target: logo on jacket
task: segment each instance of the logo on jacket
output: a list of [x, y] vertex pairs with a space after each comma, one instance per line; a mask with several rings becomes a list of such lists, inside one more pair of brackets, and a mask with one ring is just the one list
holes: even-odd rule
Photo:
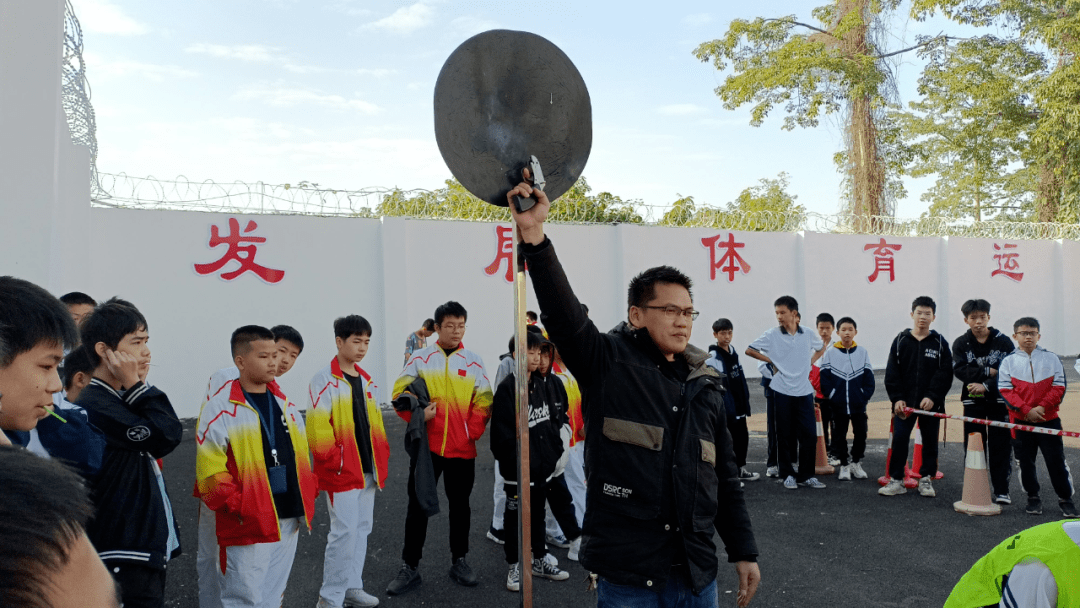
[[140, 442], [149, 439], [151, 434], [150, 430], [145, 426], [139, 426], [131, 427], [127, 430], [126, 435], [129, 440], [135, 442]]
[[458, 376], [462, 377], [466, 377], [467, 376], [467, 372], [463, 369], [458, 369], [457, 372]]
[[937, 359], [939, 355], [938, 351], [924, 351], [924, 356], [928, 358], [932, 358]]
[[619, 487], [612, 484], [604, 483], [603, 486], [603, 491], [605, 495], [611, 496], [617, 498], [629, 498], [632, 492], [632, 489]]
[[530, 408], [529, 415], [529, 428], [533, 428], [537, 424], [542, 421], [548, 420], [550, 417], [550, 407], [545, 403], [540, 407], [534, 408]]

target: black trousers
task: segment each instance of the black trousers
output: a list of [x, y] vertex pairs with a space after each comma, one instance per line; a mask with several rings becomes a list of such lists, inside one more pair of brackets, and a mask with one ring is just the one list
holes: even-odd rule
[[164, 598], [166, 579], [166, 571], [147, 566], [123, 562], [109, 561], [106, 566], [116, 582], [120, 586], [122, 603], [125, 608], [161, 608], [165, 605]]
[[868, 415], [864, 412], [858, 412], [850, 414], [836, 407], [833, 418], [835, 429], [832, 439], [832, 454], [840, 460], [842, 466], [849, 464], [849, 458], [847, 438], [847, 432], [850, 424], [853, 434], [852, 449], [850, 455], [850, 462], [855, 463], [859, 462], [864, 458], [868, 431]]
[[[447, 458], [431, 453], [431, 457], [436, 484], [442, 475], [444, 490], [448, 502], [449, 518], [449, 541], [452, 559], [464, 557], [469, 551], [468, 541], [471, 518], [471, 512], [469, 500], [475, 479], [475, 459]], [[417, 567], [421, 559], [426, 538], [428, 523], [428, 518], [418, 504], [414, 488], [414, 478], [415, 462], [411, 462], [407, 487], [409, 499], [405, 524], [405, 541], [401, 559], [413, 568]]]
[[[781, 480], [793, 475], [799, 483], [815, 476], [816, 445], [817, 439], [813, 394], [797, 397], [774, 392], [778, 449], [779, 471]], [[796, 455], [792, 452], [792, 447], [798, 444], [798, 472], [796, 473], [792, 465]]]
[[922, 459], [921, 470], [917, 472], [920, 477], [934, 476], [937, 472], [938, 450], [939, 418], [911, 414], [905, 420], [894, 415], [893, 428], [892, 457], [888, 465], [889, 476], [893, 479], [902, 481], [905, 477], [904, 472], [908, 454], [908, 445], [914, 426], [918, 423], [922, 436]]
[[747, 417], [736, 417], [728, 415], [727, 420], [727, 424], [732, 439], [736, 465], [740, 469], [745, 468], [749, 441], [749, 435], [747, 423]]
[[834, 416], [832, 403], [827, 399], [815, 397], [815, 403], [820, 409], [822, 421], [823, 435], [827, 453], [832, 454], [832, 443]]
[[[542, 559], [547, 553], [545, 537], [546, 523], [545, 502], [549, 505], [566, 538], [572, 541], [581, 536], [581, 531], [578, 527], [571, 496], [567, 488], [563, 477], [559, 476], [548, 482], [532, 485], [530, 489], [531, 520], [529, 524], [533, 559]], [[504, 555], [508, 564], [518, 563], [518, 526], [520, 499], [518, 493], [518, 484], [506, 483], [503, 488], [506, 494], [506, 503], [504, 519]]]
[[[1016, 452], [1019, 463], [1021, 484], [1030, 498], [1039, 498], [1040, 489], [1035, 462], [1038, 450], [1041, 450], [1054, 489], [1060, 500], [1070, 500], [1073, 493], [1071, 475], [1064, 456], [1062, 437], [1017, 430]], [[1042, 423], [1023, 422], [1027, 425], [1062, 430], [1061, 419], [1053, 419]]]
[[764, 390], [766, 401], [767, 433], [767, 467], [773, 467], [778, 465], [777, 452], [777, 435], [776, 431], [775, 394], [767, 385]]
[[[1012, 467], [1012, 438], [1010, 429], [992, 427], [964, 421], [964, 441], [965, 457], [970, 433], [980, 433], [987, 458], [993, 494], [1008, 494]], [[1008, 413], [1004, 403], [964, 403], [964, 416], [1004, 422], [1008, 422]]]

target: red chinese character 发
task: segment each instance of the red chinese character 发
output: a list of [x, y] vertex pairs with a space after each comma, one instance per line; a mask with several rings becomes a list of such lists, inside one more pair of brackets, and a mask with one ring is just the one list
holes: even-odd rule
[[[281, 270], [272, 269], [256, 264], [254, 260], [257, 249], [256, 245], [243, 243], [261, 243], [266, 242], [266, 237], [246, 236], [241, 235], [238, 219], [229, 217], [229, 234], [223, 237], [219, 235], [218, 226], [212, 224], [209, 247], [213, 248], [223, 244], [229, 247], [220, 259], [214, 262], [205, 264], [194, 264], [194, 270], [201, 275], [207, 275], [218, 271], [231, 261], [239, 262], [239, 267], [232, 271], [221, 274], [220, 278], [230, 281], [249, 271], [254, 273], [265, 282], [273, 284], [281, 281], [285, 273]], [[254, 231], [258, 227], [255, 221], [249, 221], [242, 232], [246, 234]]]
[[[715, 280], [717, 269], [728, 274], [728, 281], [733, 282], [736, 272], [740, 272], [745, 275], [751, 270], [750, 266], [736, 250], [745, 247], [745, 243], [736, 242], [733, 233], [729, 233], [726, 241], [720, 241], [721, 235], [701, 239], [701, 243], [710, 250], [710, 280]], [[725, 250], [721, 257], [717, 260], [716, 253], [719, 248]]]
[[880, 272], [888, 272], [889, 276], [889, 282], [894, 282], [895, 278], [895, 271], [893, 254], [902, 248], [902, 245], [896, 244], [888, 244], [884, 238], [881, 238], [879, 242], [868, 244], [864, 246], [864, 251], [873, 251], [875, 266], [873, 273], [867, 277], [868, 281], [872, 283], [876, 281]]
[[[991, 277], [1003, 275], [1012, 280], [1018, 282], [1022, 281], [1024, 272], [1014, 272], [1019, 269], [1019, 262], [1015, 259], [1019, 257], [1019, 253], [1013, 252], [1007, 253], [998, 253], [993, 256], [998, 263], [998, 269], [991, 272]], [[1004, 244], [1002, 247], [995, 243], [993, 248], [998, 251], [1013, 249], [1017, 248], [1017, 244]]]
[[507, 283], [512, 283], [514, 270], [512, 260], [513, 248], [514, 244], [512, 236], [512, 227], [496, 226], [497, 244], [496, 256], [492, 263], [483, 270], [489, 276], [493, 276], [498, 273], [503, 261], [506, 260], [506, 271], [504, 277]]

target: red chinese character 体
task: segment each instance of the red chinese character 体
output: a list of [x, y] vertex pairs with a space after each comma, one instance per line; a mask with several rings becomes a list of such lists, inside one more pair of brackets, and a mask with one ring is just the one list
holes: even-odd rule
[[269, 268], [256, 264], [254, 260], [257, 249], [256, 243], [266, 243], [266, 237], [248, 236], [243, 235], [252, 232], [258, 227], [256, 221], [249, 221], [241, 234], [238, 219], [229, 217], [229, 233], [225, 236], [220, 236], [218, 226], [212, 224], [209, 247], [213, 248], [223, 244], [227, 245], [227, 249], [220, 259], [211, 263], [194, 265], [195, 271], [201, 275], [210, 275], [220, 270], [230, 262], [235, 261], [240, 264], [236, 269], [220, 274], [221, 279], [231, 281], [246, 272], [252, 272], [265, 282], [273, 284], [281, 281], [285, 275], [284, 271]]
[[492, 276], [498, 273], [504, 259], [506, 263], [505, 281], [509, 283], [513, 283], [513, 272], [514, 272], [512, 260], [513, 248], [512, 227], [496, 226], [495, 228], [497, 237], [496, 252], [495, 260], [483, 270], [487, 275]]
[[889, 282], [895, 282], [895, 275], [894, 252], [901, 249], [903, 245], [895, 244], [888, 244], [884, 238], [881, 238], [879, 242], [868, 244], [864, 246], [864, 251], [872, 251], [874, 257], [875, 265], [873, 273], [867, 277], [868, 282], [873, 283], [877, 280], [881, 272], [888, 272]]
[[1015, 244], [1009, 244], [999, 245], [995, 243], [994, 246], [995, 251], [1001, 252], [993, 256], [998, 264], [998, 269], [991, 272], [991, 277], [1002, 275], [1014, 281], [1021, 282], [1024, 274], [1023, 272], [1016, 272], [1019, 268], [1019, 263], [1017, 259], [1020, 253], [1007, 251], [1019, 247]]
[[[745, 247], [745, 243], [736, 242], [733, 233], [728, 233], [726, 241], [721, 241], [721, 235], [701, 239], [701, 244], [710, 250], [710, 280], [715, 280], [717, 268], [723, 273], [727, 273], [729, 283], [734, 280], [736, 271], [745, 275], [749, 273], [752, 268], [736, 250]], [[717, 250], [724, 250], [723, 254], [717, 259]]]

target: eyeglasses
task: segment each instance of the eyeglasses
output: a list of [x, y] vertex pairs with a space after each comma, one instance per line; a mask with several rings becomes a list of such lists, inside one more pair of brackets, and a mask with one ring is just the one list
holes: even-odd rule
[[672, 318], [679, 316], [689, 317], [691, 321], [696, 320], [701, 312], [691, 309], [681, 309], [675, 306], [643, 306], [640, 308], [660, 310], [664, 312], [667, 317]]
[[1038, 335], [1040, 333], [1037, 331], [1021, 331], [1017, 332], [1017, 336], [1018, 335], [1025, 338], [1030, 337], [1034, 337]]
[[465, 330], [467, 326], [464, 324], [456, 325], [458, 324], [445, 324], [440, 326], [440, 328], [446, 331], [450, 331], [451, 332], [461, 330]]

